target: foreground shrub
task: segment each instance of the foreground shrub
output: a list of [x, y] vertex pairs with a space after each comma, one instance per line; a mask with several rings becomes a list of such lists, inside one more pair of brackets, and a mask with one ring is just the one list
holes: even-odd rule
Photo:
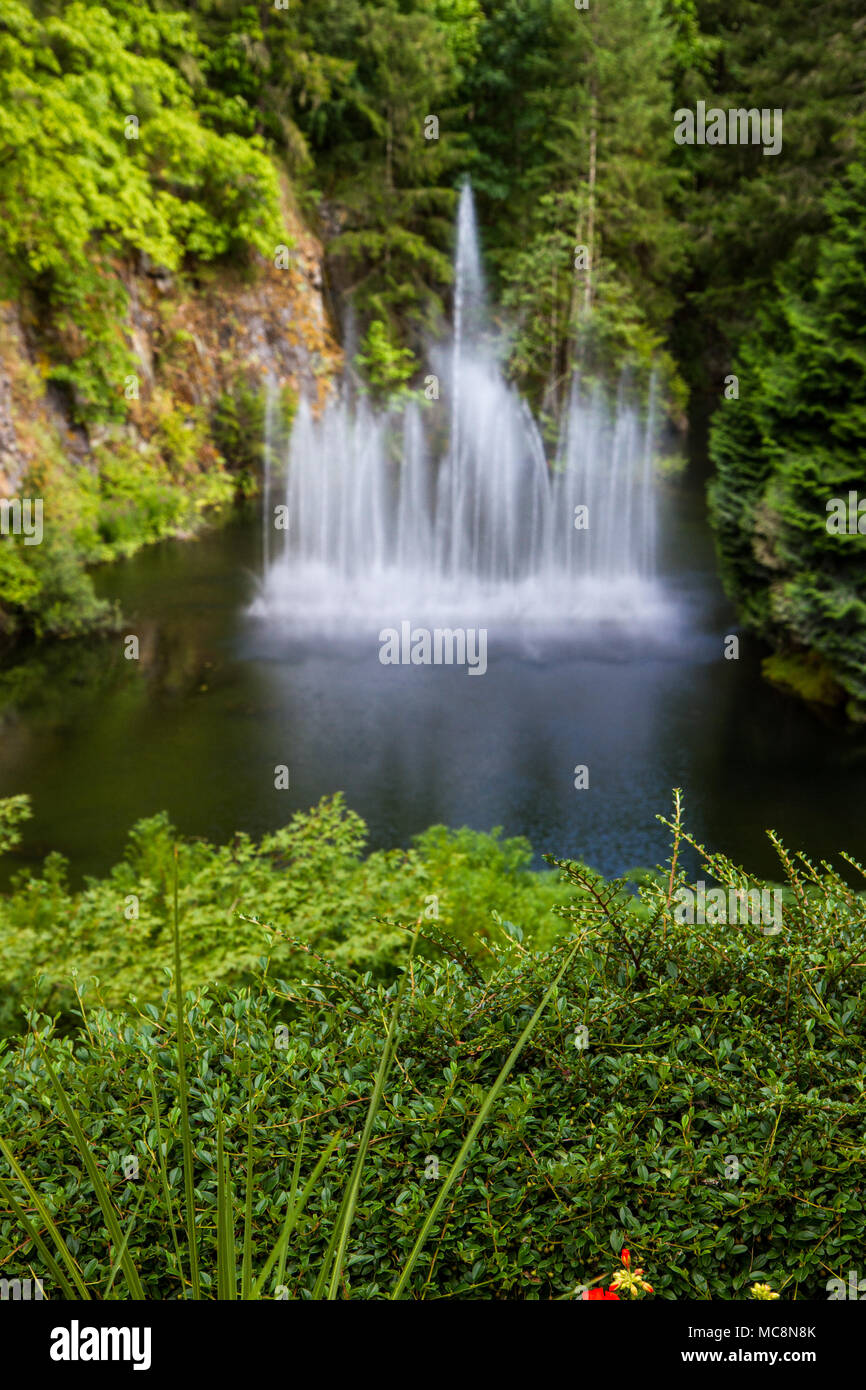
[[[531, 872], [532, 849], [526, 840], [434, 826], [414, 839], [413, 848], [364, 854], [368, 828], [337, 794], [258, 842], [239, 834], [228, 846], [216, 847], [204, 841], [181, 842], [165, 814], [139, 822], [131, 832], [124, 860], [103, 879], [88, 879], [82, 892], [69, 887], [66, 860], [51, 854], [41, 873], [18, 875], [13, 892], [0, 901], [0, 1031], [20, 1029], [24, 999], [68, 1018], [76, 1005], [72, 971], [109, 1007], [123, 1006], [132, 993], [142, 1002], [159, 1002], [165, 970], [173, 964], [171, 921], [175, 845], [178, 849], [181, 904], [185, 922], [183, 968], [188, 985], [246, 983], [255, 977], [262, 952], [270, 948], [273, 970], [295, 973], [299, 954], [266, 931], [273, 926], [330, 955], [338, 964], [391, 977], [409, 948], [406, 931], [378, 920], [381, 916], [423, 921], [460, 940], [479, 958], [488, 955], [487, 940], [505, 936], [491, 914], [497, 911], [509, 921], [509, 929], [541, 945], [562, 934], [565, 925], [550, 911], [562, 895], [553, 871]], [[13, 848], [28, 805], [18, 800], [0, 803], [0, 827], [5, 807], [18, 809], [7, 840], [0, 839], [0, 852]]]
[[[623, 880], [608, 883], [578, 864], [558, 863], [571, 897], [562, 910], [572, 934], [545, 950], [531, 950], [507, 933], [487, 947], [492, 964], [483, 972], [458, 941], [440, 961], [411, 960], [398, 982], [351, 974], [302, 948], [302, 978], [277, 980], [266, 958], [253, 988], [187, 993], [186, 1042], [191, 1140], [184, 1158], [175, 1006], [170, 997], [122, 1015], [83, 1006], [77, 1036], [55, 1037], [44, 1017], [0, 1056], [6, 1144], [19, 1170], [4, 1162], [0, 1265], [26, 1261], [42, 1276], [42, 1254], [25, 1236], [13, 1203], [34, 1207], [19, 1175], [26, 1174], [93, 1292], [103, 1292], [114, 1271], [102, 1217], [67, 1119], [59, 1112], [47, 1065], [82, 1121], [147, 1297], [185, 1297], [191, 1289], [180, 1226], [181, 1194], [188, 1174], [204, 1297], [217, 1291], [217, 1236], [248, 1231], [249, 1267], [261, 1271], [279, 1236], [287, 1205], [330, 1142], [337, 1140], [265, 1290], [266, 1297], [310, 1297], [334, 1231], [381, 1064], [388, 1022], [400, 1014], [390, 1073], [364, 1138], [366, 1153], [339, 1288], [344, 1296], [375, 1298], [398, 1288], [409, 1297], [566, 1298], [601, 1282], [625, 1245], [661, 1298], [737, 1298], [761, 1282], [787, 1298], [826, 1298], [827, 1281], [862, 1263], [864, 1132], [864, 902], [836, 873], [781, 855], [788, 883], [780, 932], [768, 935], [759, 925], [688, 925], [676, 908], [682, 834], [676, 821], [669, 870], [646, 881], [636, 906]], [[409, 1279], [398, 1282], [422, 1225], [472, 1129], [483, 1118]], [[702, 851], [708, 871], [725, 886], [741, 887], [746, 876], [723, 858]], [[545, 998], [547, 1005], [503, 1081], [503, 1065]], [[233, 1176], [235, 1194], [226, 1208], [225, 1170]], [[116, 1269], [115, 1295], [128, 1293]]]

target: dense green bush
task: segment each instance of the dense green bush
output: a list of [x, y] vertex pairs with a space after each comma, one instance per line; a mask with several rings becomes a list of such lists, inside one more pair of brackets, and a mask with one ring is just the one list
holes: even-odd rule
[[[340, 1137], [264, 1295], [308, 1297], [331, 1234], [377, 1072], [389, 1016], [402, 987], [394, 1062], [372, 1127], [341, 1287], [345, 1296], [376, 1297], [391, 1291], [423, 1221], [510, 1050], [562, 968], [567, 967], [457, 1174], [406, 1289], [408, 1296], [562, 1298], [606, 1276], [626, 1243], [662, 1298], [737, 1298], [758, 1278], [788, 1298], [823, 1298], [830, 1276], [843, 1277], [860, 1262], [864, 1216], [864, 901], [836, 875], [780, 853], [787, 879], [783, 927], [686, 925], [675, 908], [682, 836], [676, 825], [670, 870], [647, 878], [637, 906], [624, 881], [606, 882], [576, 863], [558, 864], [570, 897], [562, 912], [572, 933], [547, 949], [529, 949], [512, 933], [487, 943], [482, 970], [457, 942], [443, 960], [414, 959], [399, 985], [343, 972], [324, 958], [306, 957], [303, 977], [282, 982], [272, 954], [248, 989], [187, 993], [185, 1043], [194, 1166], [194, 1208], [204, 1296], [215, 1292], [217, 1239], [248, 1227], [253, 1271], [260, 1272], [279, 1232], [295, 1177], [306, 1178], [330, 1138]], [[113, 1015], [82, 1000], [78, 1034], [59, 1039], [44, 1018], [2, 1053], [3, 1135], [20, 1173], [3, 1164], [0, 1264], [22, 1258], [52, 1287], [41, 1253], [23, 1235], [13, 1202], [38, 1210], [20, 1182], [25, 1173], [95, 1296], [105, 1289], [112, 1265], [99, 1210], [46, 1069], [48, 1060], [76, 1112], [124, 1230], [129, 1226], [128, 1252], [148, 1297], [181, 1297], [189, 1284], [181, 1227], [183, 1179], [175, 1014], [166, 997]], [[731, 888], [747, 886], [743, 871], [699, 847], [709, 873]], [[236, 1191], [231, 1219], [217, 1177], [223, 1144]], [[180, 933], [190, 943], [202, 930], [193, 905], [186, 903]], [[117, 1274], [112, 1296], [126, 1296], [125, 1275]], [[136, 1156], [138, 1177], [123, 1173]]]
[[27, 550], [8, 539], [0, 540], [0, 593], [5, 611], [0, 611], [0, 632], [13, 636], [24, 626], [30, 627], [37, 636], [68, 637], [96, 631], [111, 623], [113, 615], [109, 604], [97, 598], [93, 586], [69, 537], [48, 535], [42, 545]]
[[127, 439], [114, 437], [94, 449], [96, 470], [84, 469], [60, 455], [56, 440], [47, 439], [45, 454], [24, 485], [31, 495], [44, 498], [45, 534], [41, 545], [26, 546], [11, 536], [0, 541], [0, 629], [12, 634], [29, 630], [39, 637], [67, 638], [97, 631], [118, 620], [110, 605], [97, 599], [87, 566], [133, 554], [140, 546], [199, 528], [205, 510], [224, 508], [233, 500], [236, 482], [217, 459], [208, 441], [202, 411], [166, 410], [160, 417], [145, 449], [134, 448]]
[[354, 361], [362, 370], [369, 388], [375, 399], [387, 405], [398, 403], [410, 395], [408, 383], [417, 370], [418, 364], [412, 353], [394, 344], [389, 337], [387, 326], [382, 320], [376, 319], [371, 323], [365, 339]]
[[[483, 954], [488, 941], [504, 936], [490, 915], [497, 910], [531, 940], [546, 942], [562, 928], [550, 911], [560, 895], [552, 872], [531, 873], [532, 849], [525, 840], [433, 827], [415, 839], [412, 849], [363, 854], [367, 827], [336, 795], [255, 844], [246, 834], [219, 848], [202, 841], [180, 843], [165, 814], [142, 821], [131, 830], [125, 858], [103, 880], [90, 879], [80, 893], [70, 890], [64, 858], [50, 854], [40, 874], [18, 876], [14, 891], [0, 900], [0, 1030], [20, 1027], [22, 1000], [29, 997], [37, 972], [43, 980], [36, 997], [41, 1007], [67, 1012], [75, 1000], [69, 979], [74, 968], [83, 982], [98, 978], [100, 1002], [121, 1007], [132, 992], [142, 1001], [159, 1001], [165, 969], [172, 964], [171, 917], [175, 844], [178, 848], [182, 906], [187, 926], [184, 956], [185, 978], [190, 985], [250, 980], [268, 943], [266, 928], [278, 927], [317, 950], [325, 949], [338, 964], [393, 973], [405, 949], [407, 933], [374, 920], [383, 915], [426, 921]], [[271, 953], [273, 968], [283, 973], [297, 970], [297, 953], [276, 940]], [[7, 848], [15, 841], [11, 826]]]

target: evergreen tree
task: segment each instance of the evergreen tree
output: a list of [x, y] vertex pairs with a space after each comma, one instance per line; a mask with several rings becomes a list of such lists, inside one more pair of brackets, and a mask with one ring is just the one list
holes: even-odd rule
[[[824, 200], [830, 231], [820, 242], [809, 276], [805, 249], [780, 280], [778, 301], [766, 313], [736, 366], [741, 398], [728, 401], [717, 417], [710, 444], [718, 475], [711, 489], [711, 510], [727, 589], [740, 604], [745, 624], [773, 645], [777, 654], [768, 664], [768, 673], [812, 698], [829, 700], [844, 690], [851, 718], [866, 719], [866, 496], [862, 451], [866, 428], [866, 165], [857, 161]], [[848, 508], [851, 493], [863, 502], [862, 515]], [[844, 503], [843, 530], [836, 518]]]
[[742, 338], [753, 326], [756, 305], [772, 295], [775, 272], [790, 258], [800, 236], [818, 236], [826, 228], [824, 194], [853, 156], [851, 121], [866, 109], [866, 68], [861, 59], [866, 23], [861, 0], [783, 0], [771, 5], [755, 4], [752, 0], [695, 0], [700, 36], [682, 29], [686, 41], [678, 71], [676, 105], [693, 108], [699, 98], [720, 109], [780, 109], [783, 114], [783, 145], [778, 156], [765, 156], [760, 145], [677, 146], [676, 162], [684, 174], [685, 197], [678, 207], [690, 249], [689, 269], [674, 287], [681, 302], [673, 347], [691, 386], [703, 393], [708, 377], [714, 392]]
[[[662, 362], [666, 326], [673, 309], [670, 285], [684, 253], [670, 211], [679, 173], [670, 158], [672, 125], [671, 112], [675, 30], [660, 0], [609, 0], [605, 5], [578, 12], [567, 0], [554, 0], [546, 7], [549, 27], [544, 65], [537, 54], [536, 86], [524, 98], [541, 136], [532, 166], [524, 175], [528, 224], [520, 229], [520, 243], [504, 261], [504, 278], [510, 283], [506, 300], [521, 310], [521, 330], [515, 342], [514, 365], [540, 390], [554, 414], [574, 366], [615, 378], [624, 367], [639, 368], [646, 382], [652, 366]], [[666, 358], [668, 396], [682, 401], [672, 362]]]

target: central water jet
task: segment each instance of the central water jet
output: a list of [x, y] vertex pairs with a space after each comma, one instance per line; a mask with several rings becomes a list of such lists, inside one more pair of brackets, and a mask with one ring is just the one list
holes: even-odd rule
[[506, 380], [497, 346], [490, 337], [472, 192], [467, 183], [460, 194], [455, 259], [454, 320], [451, 341], [431, 352], [431, 364], [444, 387], [441, 401], [380, 411], [345, 390], [315, 418], [306, 400], [300, 405], [289, 442], [286, 489], [289, 529], [279, 553], [271, 546], [257, 611], [295, 623], [364, 625], [404, 614], [465, 622], [497, 620], [535, 629], [602, 621], [643, 624], [660, 609], [656, 573], [656, 502], [652, 478], [653, 400], [644, 420], [624, 403], [610, 414], [599, 391], [587, 396], [573, 380], [554, 461], [549, 464], [540, 432], [523, 398]]

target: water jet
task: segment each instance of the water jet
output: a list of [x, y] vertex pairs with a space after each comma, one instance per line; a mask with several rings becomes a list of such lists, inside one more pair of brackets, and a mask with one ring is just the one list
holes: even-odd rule
[[[415, 620], [499, 624], [517, 629], [566, 631], [582, 624], [649, 625], [665, 605], [656, 572], [657, 503], [652, 470], [654, 401], [643, 414], [621, 400], [611, 412], [599, 390], [587, 392], [573, 379], [554, 456], [548, 459], [538, 425], [517, 389], [507, 381], [496, 343], [491, 338], [472, 192], [467, 182], [460, 195], [457, 221], [453, 327], [450, 341], [431, 349], [431, 364], [445, 387], [437, 403], [411, 401], [395, 409], [376, 409], [368, 399], [344, 388], [316, 418], [305, 400], [299, 407], [288, 446], [285, 497], [290, 523], [288, 534], [266, 547], [266, 569], [254, 613], [295, 626], [358, 630], [410, 612]], [[447, 411], [447, 446], [435, 447], [443, 432]]]

